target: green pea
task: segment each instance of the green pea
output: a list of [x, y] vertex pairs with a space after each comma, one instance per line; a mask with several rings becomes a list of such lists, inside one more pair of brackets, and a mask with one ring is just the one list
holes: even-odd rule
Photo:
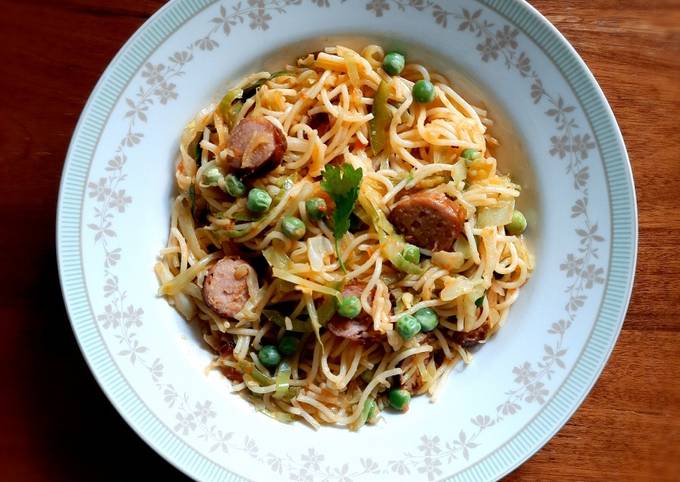
[[361, 375], [362, 380], [366, 383], [368, 384], [372, 380], [374, 375], [374, 371], [372, 370], [365, 370]]
[[388, 394], [388, 400], [391, 406], [395, 409], [403, 412], [407, 412], [411, 398], [411, 394], [407, 390], [394, 388], [390, 390]]
[[265, 190], [258, 188], [254, 188], [248, 193], [247, 204], [247, 208], [251, 211], [260, 213], [265, 212], [270, 208], [272, 202], [272, 198]]
[[287, 356], [294, 354], [297, 350], [300, 342], [298, 338], [289, 334], [285, 334], [280, 340], [278, 346], [278, 350], [282, 355]]
[[507, 233], [511, 235], [520, 235], [526, 230], [527, 226], [527, 222], [525, 217], [521, 211], [515, 210], [512, 215], [511, 222], [505, 226]]
[[281, 224], [282, 231], [284, 235], [290, 239], [297, 240], [301, 239], [305, 235], [306, 231], [306, 227], [303, 221], [296, 217], [288, 215], [283, 217]]
[[406, 244], [403, 250], [402, 255], [406, 261], [417, 265], [420, 261], [420, 250], [417, 246], [410, 244]]
[[245, 195], [246, 189], [245, 185], [237, 177], [232, 174], [228, 174], [225, 178], [224, 186], [224, 190], [229, 194], [234, 197], [241, 197]]
[[258, 358], [261, 363], [265, 366], [270, 367], [274, 367], [279, 364], [281, 360], [281, 356], [278, 350], [275, 346], [271, 345], [263, 345], [258, 354]]
[[421, 79], [414, 84], [412, 91], [413, 97], [415, 102], [422, 103], [429, 103], [433, 101], [435, 97], [435, 90], [434, 86], [429, 80]]
[[414, 316], [420, 324], [422, 332], [428, 332], [432, 331], [437, 327], [439, 322], [437, 313], [431, 308], [422, 308], [416, 312]]
[[348, 318], [352, 319], [359, 315], [362, 309], [360, 299], [356, 296], [352, 295], [350, 296], [342, 297], [338, 302], [338, 311], [339, 315]]
[[465, 159], [470, 161], [480, 156], [480, 152], [478, 150], [470, 148], [466, 148], [461, 154], [461, 158], [462, 157]]
[[309, 199], [305, 202], [305, 206], [307, 214], [310, 218], [317, 221], [325, 217], [327, 210], [327, 206], [326, 201], [322, 198], [317, 197]]
[[218, 167], [213, 167], [206, 169], [203, 173], [203, 181], [205, 185], [210, 186], [217, 186], [222, 178], [223, 176]]
[[408, 340], [412, 338], [421, 331], [421, 325], [415, 317], [411, 315], [405, 315], [400, 317], [397, 321], [397, 331], [404, 340]]
[[400, 74], [403, 69], [405, 65], [405, 58], [401, 53], [397, 52], [390, 52], [385, 55], [383, 63], [383, 70], [389, 75], [396, 75]]

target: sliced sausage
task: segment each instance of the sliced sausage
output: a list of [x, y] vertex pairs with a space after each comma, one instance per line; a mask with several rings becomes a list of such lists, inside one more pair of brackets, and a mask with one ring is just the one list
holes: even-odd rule
[[218, 351], [219, 355], [223, 358], [227, 358], [232, 355], [235, 348], [236, 344], [231, 336], [228, 336], [223, 339]]
[[[221, 359], [229, 359], [233, 357], [233, 351], [236, 345], [231, 335], [225, 335], [220, 338], [220, 344], [218, 352]], [[234, 382], [239, 383], [243, 381], [242, 373], [234, 367], [223, 365], [219, 367], [223, 374], [230, 380]]]
[[287, 148], [287, 142], [286, 137], [280, 129], [264, 118], [244, 118], [232, 130], [229, 142], [229, 147], [234, 155], [228, 159], [230, 166], [243, 176], [247, 176], [271, 170], [279, 165]]
[[407, 242], [423, 248], [433, 250], [450, 251], [455, 240], [462, 230], [465, 219], [465, 210], [460, 204], [452, 200], [442, 193], [428, 193], [422, 192], [402, 197], [393, 207], [389, 215], [389, 219], [404, 236]]
[[338, 316], [335, 317], [326, 325], [330, 332], [339, 337], [343, 338], [347, 338], [351, 340], [364, 342], [373, 337], [371, 334], [373, 323], [372, 318], [360, 315], [356, 318], [350, 319]]
[[[375, 340], [381, 337], [381, 334], [373, 329], [373, 320], [369, 313], [365, 312], [362, 307], [361, 313], [353, 319], [348, 319], [337, 314], [330, 320], [326, 326], [330, 332], [339, 337], [348, 339], [364, 343], [370, 340]], [[364, 283], [354, 282], [345, 286], [342, 291], [342, 297], [353, 296], [360, 297], [366, 286]]]
[[309, 127], [317, 130], [318, 137], [321, 137], [327, 133], [331, 127], [329, 114], [325, 112], [321, 112], [311, 116], [308, 122]]
[[[367, 285], [359, 281], [352, 281], [344, 286], [340, 294], [344, 297], [355, 296], [360, 298], [363, 292]], [[363, 309], [359, 316], [368, 315]], [[369, 295], [369, 304], [373, 303], [372, 302], [372, 297], [373, 296]]]
[[231, 381], [237, 383], [241, 383], [243, 380], [243, 376], [241, 372], [235, 368], [228, 366], [220, 366], [220, 370], [224, 375], [227, 378]]
[[489, 335], [490, 329], [490, 324], [486, 323], [477, 328], [468, 332], [453, 332], [452, 339], [456, 343], [465, 349], [469, 349], [477, 345], [486, 341]]
[[238, 258], [228, 258], [224, 257], [210, 268], [205, 278], [203, 286], [203, 298], [206, 304], [216, 313], [225, 318], [233, 318], [244, 306], [248, 298], [247, 276], [251, 268], [248, 263]]

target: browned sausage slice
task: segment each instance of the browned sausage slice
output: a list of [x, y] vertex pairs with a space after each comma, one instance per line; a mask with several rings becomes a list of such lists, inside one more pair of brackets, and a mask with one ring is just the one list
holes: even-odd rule
[[232, 130], [229, 142], [229, 147], [234, 155], [229, 160], [230, 166], [242, 175], [246, 176], [270, 170], [278, 166], [281, 162], [287, 147], [286, 137], [280, 129], [264, 118], [244, 118]]
[[343, 338], [347, 338], [354, 341], [364, 341], [373, 336], [368, 335], [372, 330], [373, 321], [368, 317], [360, 315], [360, 316], [354, 319], [349, 319], [338, 316], [335, 317], [326, 325], [330, 332], [339, 337]]
[[442, 193], [421, 193], [405, 196], [396, 203], [389, 214], [389, 219], [404, 236], [407, 242], [426, 249], [450, 251], [455, 240], [462, 230], [465, 219], [465, 210], [456, 202], [452, 200]]
[[328, 114], [324, 112], [321, 112], [316, 114], [312, 115], [307, 123], [311, 129], [316, 129], [319, 137], [322, 137], [331, 129], [330, 118]]
[[203, 297], [206, 304], [217, 314], [226, 318], [233, 318], [244, 306], [248, 298], [247, 276], [250, 268], [249, 264], [238, 258], [228, 258], [224, 257], [210, 268], [205, 278], [203, 286]]
[[[330, 332], [339, 337], [344, 338], [364, 343], [369, 340], [373, 340], [378, 339], [381, 335], [373, 329], [373, 320], [371, 316], [362, 309], [362, 311], [358, 316], [353, 319], [348, 319], [337, 314], [330, 320], [326, 326]], [[359, 282], [354, 282], [345, 286], [342, 291], [342, 297], [353, 296], [360, 297], [366, 285]]]
[[486, 341], [489, 335], [490, 327], [489, 323], [485, 323], [477, 328], [468, 332], [453, 332], [452, 338], [454, 342], [461, 346], [465, 349], [469, 349], [477, 345]]

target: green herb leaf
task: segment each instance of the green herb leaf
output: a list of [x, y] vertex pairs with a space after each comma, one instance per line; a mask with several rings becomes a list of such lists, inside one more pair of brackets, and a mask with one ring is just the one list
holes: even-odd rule
[[343, 270], [346, 271], [344, 265], [340, 259], [339, 246], [339, 240], [348, 232], [350, 225], [350, 218], [356, 202], [358, 198], [359, 190], [363, 176], [363, 172], [361, 168], [355, 169], [349, 164], [345, 163], [342, 166], [338, 167], [327, 165], [322, 173], [321, 188], [330, 195], [336, 205], [333, 214], [333, 228], [335, 240], [336, 254]]
[[478, 307], [482, 307], [485, 296], [485, 294], [482, 295], [482, 296], [475, 300], [475, 305]]

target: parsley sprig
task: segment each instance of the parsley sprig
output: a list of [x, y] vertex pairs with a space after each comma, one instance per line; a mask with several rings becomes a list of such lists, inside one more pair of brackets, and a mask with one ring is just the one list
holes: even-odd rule
[[350, 164], [346, 163], [339, 167], [327, 165], [322, 173], [321, 188], [333, 199], [335, 206], [332, 218], [334, 223], [333, 228], [335, 240], [335, 249], [341, 268], [346, 272], [345, 266], [341, 259], [339, 249], [339, 240], [348, 232], [350, 225], [350, 216], [357, 200], [363, 175], [363, 172], [361, 168], [354, 169]]

